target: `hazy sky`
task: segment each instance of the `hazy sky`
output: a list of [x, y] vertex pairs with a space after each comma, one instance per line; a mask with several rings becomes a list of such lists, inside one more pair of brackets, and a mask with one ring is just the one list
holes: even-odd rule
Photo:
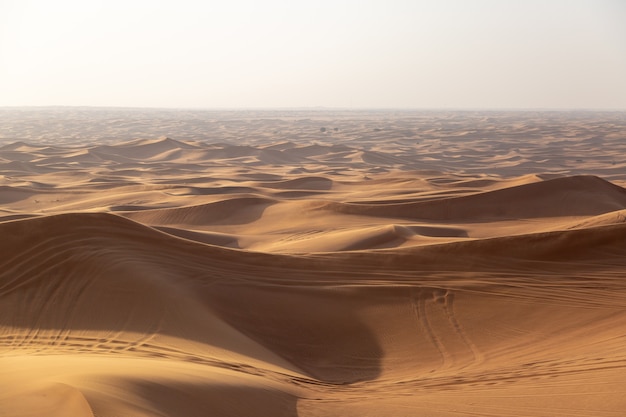
[[57, 105], [230, 108], [252, 107], [497, 108], [601, 108], [626, 109], [626, 0], [336, 0], [192, 1], [0, 0], [0, 106]]

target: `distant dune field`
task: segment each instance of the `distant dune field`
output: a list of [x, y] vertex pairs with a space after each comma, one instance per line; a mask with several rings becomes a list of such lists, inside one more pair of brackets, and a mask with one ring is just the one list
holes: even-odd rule
[[626, 187], [626, 114], [577, 112], [244, 111], [238, 112], [117, 109], [0, 109], [0, 416], [146, 417], [151, 416], [435, 416], [622, 416], [626, 407]]

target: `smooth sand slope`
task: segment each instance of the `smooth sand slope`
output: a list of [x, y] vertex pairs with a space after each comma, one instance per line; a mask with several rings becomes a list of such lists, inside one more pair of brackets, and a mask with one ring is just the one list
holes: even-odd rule
[[[460, 113], [303, 112], [233, 113], [58, 109], [20, 110], [0, 110], [4, 123], [0, 141], [0, 416], [436, 416], [622, 416], [626, 403], [626, 168], [626, 115], [619, 113]], [[182, 140], [158, 136], [159, 130]], [[63, 124], [66, 137], [53, 129]]]

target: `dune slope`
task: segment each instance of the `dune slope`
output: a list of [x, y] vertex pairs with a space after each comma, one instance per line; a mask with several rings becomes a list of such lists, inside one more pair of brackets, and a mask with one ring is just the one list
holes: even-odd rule
[[[624, 351], [625, 283], [613, 273], [626, 263], [626, 227], [615, 226], [416, 248], [409, 251], [361, 252], [312, 256], [270, 255], [221, 248], [176, 238], [116, 216], [103, 214], [72, 214], [6, 222], [0, 226], [5, 239], [1, 249], [12, 260], [2, 265], [2, 341], [12, 352], [4, 361], [19, 364], [24, 356], [48, 358], [29, 375], [69, 387], [97, 407], [101, 416], [120, 399], [109, 392], [94, 394], [92, 386], [103, 376], [131, 386], [144, 386], [153, 378], [167, 378], [166, 372], [138, 383], [135, 375], [124, 375], [119, 366], [153, 367], [152, 360], [203, 368], [221, 384], [221, 373], [226, 371], [233, 380], [232, 400], [261, 377], [273, 383], [276, 404], [270, 401], [268, 407], [282, 407], [285, 398], [302, 400], [319, 395], [342, 402], [363, 391], [385, 404], [390, 394], [402, 397], [410, 390], [468, 387], [489, 397], [488, 386], [503, 384], [505, 389], [531, 390], [537, 384], [547, 385], [557, 397], [571, 395], [570, 384], [596, 377], [595, 396], [586, 399], [587, 406], [601, 407], [616, 381], [624, 383], [620, 370], [626, 363]], [[173, 413], [181, 386], [160, 381], [141, 402], [153, 400], [154, 391], [173, 398], [159, 412]], [[54, 363], [69, 355], [81, 358], [89, 371], [59, 375]], [[206, 392], [209, 377], [198, 377], [190, 391]], [[62, 397], [71, 391], [48, 387], [49, 395]], [[18, 395], [32, 395], [30, 383]], [[344, 386], [345, 399], [338, 395], [336, 386]], [[230, 389], [216, 387], [208, 396]], [[3, 382], [10, 380], [10, 371], [5, 368]]]
[[[143, 126], [147, 139], [119, 126], [120, 114], [67, 109], [68, 117], [53, 112], [65, 132], [37, 131], [20, 112], [5, 110], [0, 142], [0, 416], [152, 417], [157, 416], [509, 416], [621, 416], [626, 405], [626, 258], [626, 179], [620, 157], [624, 152], [625, 119], [618, 114], [307, 112], [240, 113], [190, 112], [183, 120], [135, 110], [133, 129]], [[75, 137], [91, 137], [94, 141], [78, 145]]]

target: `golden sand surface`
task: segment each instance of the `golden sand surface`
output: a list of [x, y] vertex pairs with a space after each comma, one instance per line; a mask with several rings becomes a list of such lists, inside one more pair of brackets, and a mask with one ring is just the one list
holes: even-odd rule
[[0, 109], [0, 416], [146, 417], [151, 416], [567, 416], [622, 417], [626, 408], [626, 177], [626, 112], [499, 112], [275, 110], [219, 111], [64, 108]]

